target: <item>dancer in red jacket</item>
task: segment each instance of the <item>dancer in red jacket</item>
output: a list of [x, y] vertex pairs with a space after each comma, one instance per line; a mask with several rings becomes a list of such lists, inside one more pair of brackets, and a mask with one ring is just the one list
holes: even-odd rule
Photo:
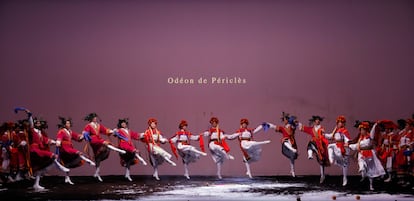
[[135, 146], [133, 142], [133, 140], [140, 140], [140, 134], [136, 132], [135, 132], [128, 128], [128, 119], [124, 118], [126, 119], [120, 119], [118, 120], [117, 129], [114, 129], [114, 134], [119, 138], [118, 141], [118, 145], [119, 149], [126, 151], [126, 154], [120, 154], [120, 162], [122, 166], [126, 168], [125, 177], [127, 179], [132, 182], [132, 178], [130, 176], [130, 167], [133, 165], [138, 163], [138, 159], [143, 165], [147, 165], [146, 161], [140, 156], [140, 152], [139, 151]]
[[308, 159], [313, 159], [313, 154], [315, 154], [320, 167], [320, 183], [323, 183], [325, 178], [325, 167], [326, 167], [330, 166], [327, 149], [328, 141], [324, 136], [325, 130], [321, 125], [322, 120], [324, 119], [322, 117], [315, 115], [317, 116], [312, 116], [312, 117], [309, 121], [314, 125], [310, 126], [304, 126], [300, 123], [299, 130], [311, 136], [311, 140], [309, 142], [307, 146], [308, 155]]
[[[72, 120], [69, 118], [59, 117], [60, 123], [58, 126], [59, 129], [57, 133], [56, 144], [58, 151], [60, 162], [62, 162], [65, 167], [70, 168], [74, 168], [82, 166], [86, 162], [92, 166], [95, 166], [95, 163], [85, 156], [85, 154], [78, 150], [74, 148], [73, 143], [72, 145], [72, 140], [80, 142], [84, 139], [84, 136], [75, 132], [71, 129], [72, 125]], [[74, 184], [71, 180], [69, 176], [69, 171], [65, 177], [65, 183]]]
[[[103, 181], [99, 174], [100, 170], [100, 163], [105, 160], [109, 157], [109, 149], [123, 154], [127, 153], [123, 150], [119, 149], [112, 145], [110, 141], [102, 139], [101, 134], [110, 136], [113, 132], [113, 131], [100, 124], [98, 121], [98, 115], [95, 113], [91, 113], [85, 117], [85, 120], [89, 122], [85, 127], [83, 131], [85, 138], [89, 143], [93, 150], [96, 167], [96, 170], [94, 175], [99, 181]], [[87, 147], [84, 148], [87, 149]]]

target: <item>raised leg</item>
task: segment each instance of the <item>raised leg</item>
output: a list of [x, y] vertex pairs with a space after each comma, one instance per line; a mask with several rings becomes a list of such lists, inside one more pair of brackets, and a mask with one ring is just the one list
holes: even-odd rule
[[296, 149], [292, 147], [291, 143], [287, 142], [284, 142], [284, 145], [294, 153], [297, 153], [297, 150]]
[[66, 173], [70, 171], [71, 170], [65, 167], [61, 164], [60, 164], [59, 160], [58, 162], [56, 158], [54, 161], [54, 162], [58, 169]]
[[125, 154], [126, 152], [126, 151], [115, 147], [112, 145], [108, 144], [107, 147], [112, 150], [118, 152], [122, 154]]
[[164, 158], [167, 162], [173, 166], [176, 166], [176, 163], [175, 163], [168, 158], [169, 157], [164, 157]]
[[309, 149], [307, 150], [308, 154], [308, 159], [313, 159], [313, 150]]
[[136, 152], [135, 157], [138, 158], [141, 162], [142, 164], [146, 166], [147, 164], [147, 162], [137, 153]]
[[96, 165], [93, 161], [86, 157], [81, 154], [79, 155], [81, 159], [85, 161], [92, 166], [96, 166]]

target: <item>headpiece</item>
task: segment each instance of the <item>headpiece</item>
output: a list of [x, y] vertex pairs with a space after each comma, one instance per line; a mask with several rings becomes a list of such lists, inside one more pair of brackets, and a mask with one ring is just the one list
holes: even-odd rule
[[70, 118], [65, 118], [60, 116], [58, 117], [60, 121], [61, 122], [57, 125], [59, 129], [60, 128], [64, 128], [65, 126], [67, 121], [69, 121], [72, 125], [72, 119]]
[[240, 124], [244, 124], [244, 123], [248, 125], [249, 123], [248, 119], [246, 118], [244, 118], [240, 120]]
[[312, 115], [311, 119], [309, 119], [310, 122], [314, 122], [316, 120], [323, 121], [324, 118], [320, 116], [316, 115]]
[[361, 128], [368, 130], [370, 129], [370, 122], [366, 121], [362, 121], [364, 122], [360, 122], [358, 126], [358, 129], [362, 129]]
[[185, 126], [189, 126], [188, 125], [187, 121], [183, 120], [181, 120], [181, 122], [179, 124], [179, 129], [181, 129]]
[[84, 119], [86, 121], [92, 122], [90, 121], [94, 120], [92, 119], [99, 116], [95, 113], [91, 113], [87, 115]]
[[346, 119], [345, 116], [341, 115], [337, 117], [336, 122], [337, 124], [339, 122], [346, 123]]
[[151, 123], [155, 122], [156, 125], [158, 122], [155, 118], [150, 118], [148, 121], [148, 125], [151, 125]]
[[211, 125], [213, 122], [216, 122], [218, 125], [219, 121], [217, 117], [212, 117], [210, 120]]
[[119, 128], [123, 127], [121, 125], [122, 123], [126, 123], [128, 127], [128, 118], [123, 118], [125, 119], [119, 119], [118, 122], [117, 127]]

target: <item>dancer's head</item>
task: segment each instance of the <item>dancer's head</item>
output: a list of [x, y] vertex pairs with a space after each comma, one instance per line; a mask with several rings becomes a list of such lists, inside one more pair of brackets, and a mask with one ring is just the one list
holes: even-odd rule
[[128, 118], [123, 118], [125, 119], [119, 119], [118, 122], [117, 127], [120, 128], [127, 128], [129, 123], [128, 122]]
[[181, 122], [179, 124], [179, 129], [184, 129], [185, 130], [188, 126], [188, 124], [186, 120], [181, 120]]
[[240, 124], [242, 128], [247, 128], [247, 127], [249, 123], [248, 119], [246, 118], [244, 118], [240, 120]]
[[60, 117], [59, 115], [58, 119], [59, 117], [60, 123], [58, 124], [58, 128], [64, 128], [68, 129], [72, 127], [72, 119], [70, 118]]
[[43, 120], [39, 118], [35, 117], [33, 120], [34, 126], [36, 129], [47, 129], [48, 127], [47, 121]]
[[212, 127], [216, 127], [219, 123], [219, 121], [217, 117], [213, 117], [210, 119], [210, 123]]
[[345, 116], [341, 115], [339, 116], [338, 116], [336, 120], [337, 126], [338, 127], [340, 128], [345, 126], [346, 120]]
[[414, 125], [414, 119], [410, 118], [409, 117], [406, 121], [406, 128], [412, 128]]
[[366, 121], [362, 122], [360, 122], [358, 126], [358, 128], [360, 132], [362, 135], [366, 135], [368, 132], [370, 128], [370, 122]]
[[153, 129], [157, 127], [158, 121], [154, 118], [150, 118], [148, 121], [148, 125]]
[[282, 123], [283, 121], [286, 125], [287, 124], [290, 117], [289, 113], [282, 112], [282, 118], [281, 116]]
[[97, 123], [98, 121], [98, 115], [95, 113], [91, 113], [87, 115], [84, 119], [85, 121]]
[[316, 115], [314, 115], [310, 118], [312, 119], [309, 119], [309, 122], [314, 124], [315, 125], [320, 125], [320, 124], [323, 120], [324, 118], [320, 116]]

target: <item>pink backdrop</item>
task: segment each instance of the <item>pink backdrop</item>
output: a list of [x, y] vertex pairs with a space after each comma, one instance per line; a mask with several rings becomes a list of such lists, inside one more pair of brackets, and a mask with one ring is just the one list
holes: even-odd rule
[[[351, 136], [356, 136], [356, 130], [352, 126], [355, 120], [399, 119], [409, 117], [414, 112], [412, 84], [414, 57], [414, 5], [412, 1], [365, 1], [361, 2], [303, 1], [124, 1], [1, 1], [0, 6], [0, 66], [2, 93], [0, 100], [0, 122], [24, 118], [22, 114], [13, 114], [13, 108], [17, 106], [28, 107], [36, 115], [49, 121], [49, 136], [55, 136], [59, 115], [73, 117], [75, 130], [80, 132], [85, 124], [82, 119], [87, 113], [94, 112], [98, 113], [106, 126], [114, 128], [119, 118], [129, 117], [131, 129], [144, 132], [148, 118], [153, 117], [159, 119], [159, 127], [167, 138], [177, 131], [178, 122], [182, 119], [188, 120], [192, 133], [199, 133], [207, 129], [210, 116], [219, 116], [221, 128], [230, 133], [238, 129], [240, 118], [249, 118], [252, 127], [268, 120], [279, 124], [282, 110], [294, 114], [305, 124], [312, 114], [326, 117], [324, 124], [328, 131], [333, 128], [335, 117], [343, 113], [348, 119]], [[271, 139], [272, 143], [263, 147], [262, 160], [252, 165], [253, 175], [289, 175], [288, 160], [281, 155], [280, 134], [272, 132], [262, 132], [255, 136], [257, 140]], [[307, 161], [306, 148], [309, 137], [302, 133], [297, 133], [300, 156], [296, 162], [298, 175], [319, 174], [319, 167], [315, 161]], [[245, 169], [237, 141], [231, 141], [230, 145], [236, 161], [224, 161], [223, 175], [244, 175]], [[215, 175], [215, 167], [209, 155], [190, 167], [190, 174]], [[103, 163], [102, 174], [123, 174], [118, 155], [113, 152], [109, 159]], [[212, 77], [229, 78], [239, 78], [246, 83], [232, 84], [211, 84]], [[180, 162], [177, 168], [166, 164], [161, 167], [160, 174], [183, 174], [183, 168]], [[86, 166], [72, 170], [72, 175], [89, 175], [93, 173], [93, 168]], [[152, 174], [152, 167], [133, 166], [132, 174]], [[168, 84], [169, 78], [194, 79], [194, 84]], [[340, 174], [339, 169], [335, 166], [327, 169], [328, 174]], [[205, 85], [196, 83], [200, 77], [208, 79]], [[356, 162], [352, 161], [351, 174], [356, 174]], [[138, 147], [145, 153], [144, 144], [137, 142]], [[75, 144], [80, 150], [84, 142]]]

